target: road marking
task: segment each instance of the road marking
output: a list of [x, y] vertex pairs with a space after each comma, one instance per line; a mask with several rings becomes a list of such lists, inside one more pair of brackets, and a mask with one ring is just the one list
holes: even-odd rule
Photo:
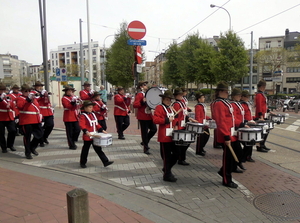
[[288, 126], [288, 127], [285, 129], [290, 131], [294, 131], [298, 130], [298, 129], [300, 125], [300, 119], [296, 120], [293, 124]]

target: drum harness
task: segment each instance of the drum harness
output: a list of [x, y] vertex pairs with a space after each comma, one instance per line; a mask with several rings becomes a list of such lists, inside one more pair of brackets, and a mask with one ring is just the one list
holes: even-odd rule
[[97, 120], [96, 115], [94, 113], [90, 113], [93, 115], [94, 119], [95, 120], [91, 120], [86, 113], [82, 113], [87, 119], [89, 122], [90, 126], [94, 127], [93, 128], [93, 132], [96, 132], [96, 128]]
[[[187, 107], [185, 103], [184, 104], [180, 101], [178, 101], [180, 100], [176, 101], [172, 104], [179, 103], [180, 106], [182, 110], [184, 117], [183, 121], [187, 120], [186, 119], [187, 113]], [[175, 113], [178, 114], [180, 110]], [[179, 125], [183, 127], [185, 126]]]
[[215, 100], [214, 104], [219, 101], [223, 102], [229, 109], [230, 112], [232, 116], [232, 122], [233, 120], [232, 127], [236, 126], [234, 124], [235, 122], [233, 108], [231, 104], [225, 99], [221, 98], [219, 98]]
[[[125, 108], [119, 106], [118, 105], [113, 105], [123, 111], [126, 111], [128, 115], [128, 111], [130, 110], [127, 108], [127, 106], [123, 100], [123, 104], [124, 104]], [[120, 97], [121, 97], [120, 94], [117, 94], [116, 97], [118, 95]], [[126, 109], [125, 108], [126, 108]]]
[[236, 104], [239, 109], [240, 109], [242, 116], [242, 121], [244, 124], [244, 116], [245, 112], [244, 109], [240, 103], [235, 101], [232, 101], [232, 103]]
[[[170, 107], [170, 111], [172, 112], [169, 112], [166, 106], [167, 105], [161, 104], [164, 109], [166, 113], [168, 118], [172, 117], [173, 115], [174, 117], [174, 113], [172, 109]], [[172, 122], [170, 122], [170, 128], [172, 128]]]
[[207, 107], [206, 104], [198, 102], [200, 103], [196, 104], [196, 107], [198, 105], [202, 105], [204, 110], [204, 115], [203, 124], [205, 124], [206, 120]]

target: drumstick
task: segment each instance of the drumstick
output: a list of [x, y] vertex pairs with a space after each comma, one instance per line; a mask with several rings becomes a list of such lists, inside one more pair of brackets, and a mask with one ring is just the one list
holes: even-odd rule
[[175, 116], [181, 112], [182, 110], [182, 108], [180, 108], [176, 113], [176, 110], [172, 107], [171, 107], [173, 111], [174, 112], [175, 112], [174, 116]]
[[209, 133], [205, 131], [203, 132], [208, 135], [209, 135]]
[[230, 144], [228, 146], [236, 162], [239, 163], [239, 161], [233, 149]]

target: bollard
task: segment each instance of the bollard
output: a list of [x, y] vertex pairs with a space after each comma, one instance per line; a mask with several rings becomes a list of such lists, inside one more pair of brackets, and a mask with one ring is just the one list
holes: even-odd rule
[[295, 103], [295, 113], [298, 113], [299, 108], [299, 104], [297, 103]]
[[88, 223], [89, 221], [89, 207], [88, 196], [88, 192], [81, 188], [77, 188], [68, 192], [67, 193], [67, 200], [68, 218], [68, 222], [71, 223]]

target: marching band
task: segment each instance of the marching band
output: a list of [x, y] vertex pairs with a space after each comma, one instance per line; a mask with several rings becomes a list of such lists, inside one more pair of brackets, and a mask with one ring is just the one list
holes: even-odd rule
[[[151, 155], [150, 151], [149, 142], [157, 132], [158, 124], [158, 135], [157, 140], [160, 145], [160, 154], [163, 161], [163, 180], [176, 183], [177, 179], [172, 172], [172, 167], [177, 163], [181, 165], [190, 165], [186, 160], [186, 152], [192, 142], [196, 142], [195, 150], [196, 155], [205, 156], [206, 152], [204, 149], [210, 137], [209, 128], [214, 129], [214, 145], [222, 146], [223, 152], [222, 166], [218, 172], [222, 179], [223, 185], [232, 188], [238, 188], [237, 184], [232, 181], [232, 172], [241, 173], [247, 169], [243, 166], [244, 161], [255, 162], [252, 158], [253, 145], [260, 152], [265, 152], [269, 150], [265, 145], [268, 135], [274, 124], [272, 120], [267, 120], [268, 113], [276, 117], [278, 116], [267, 109], [267, 99], [264, 93], [266, 82], [262, 80], [257, 84], [258, 90], [255, 97], [256, 110], [254, 117], [251, 113], [252, 109], [249, 103], [250, 92], [234, 88], [231, 93], [231, 102], [229, 98], [229, 85], [223, 81], [217, 84], [215, 91], [215, 99], [211, 104], [211, 118], [207, 114], [207, 106], [205, 102], [205, 95], [201, 92], [196, 94], [196, 103], [193, 117], [186, 98], [187, 89], [177, 88], [173, 92], [167, 89], [147, 88], [148, 81], [140, 81], [137, 86], [139, 92], [135, 95], [133, 103], [132, 102], [133, 97], [126, 94], [123, 87], [118, 87], [114, 99], [114, 115], [118, 137], [118, 139], [125, 140], [124, 132], [130, 124], [130, 108], [131, 103], [136, 110], [136, 117], [140, 125], [143, 150], [146, 155]], [[26, 159], [32, 159], [32, 154], [38, 156], [37, 148], [39, 144], [42, 148], [49, 143], [48, 139], [54, 127], [54, 110], [50, 101], [51, 93], [43, 89], [44, 84], [37, 80], [32, 87], [25, 84], [20, 87], [14, 84], [10, 94], [6, 94], [6, 86], [0, 82], [0, 145], [3, 153], [7, 153], [8, 149], [15, 151], [14, 143], [18, 128], [22, 132]], [[109, 161], [102, 150], [101, 146], [111, 145], [112, 138], [106, 131], [108, 127], [106, 122], [108, 110], [107, 106], [101, 99], [101, 93], [93, 90], [89, 82], [83, 82], [84, 89], [79, 92], [80, 98], [74, 94], [76, 90], [72, 86], [66, 85], [63, 90], [64, 94], [61, 100], [63, 107], [63, 117], [69, 149], [76, 150], [78, 138], [82, 130], [84, 143], [81, 151], [80, 166], [86, 168], [88, 152], [91, 144], [105, 166], [111, 165], [114, 161]], [[153, 104], [148, 104], [147, 91], [152, 93], [151, 100]], [[5, 138], [5, 129], [7, 129], [7, 138]], [[99, 138], [97, 132], [103, 132]], [[156, 102], [160, 96], [161, 102]], [[159, 95], [152, 95], [159, 91]], [[96, 139], [101, 138], [99, 143]]]

